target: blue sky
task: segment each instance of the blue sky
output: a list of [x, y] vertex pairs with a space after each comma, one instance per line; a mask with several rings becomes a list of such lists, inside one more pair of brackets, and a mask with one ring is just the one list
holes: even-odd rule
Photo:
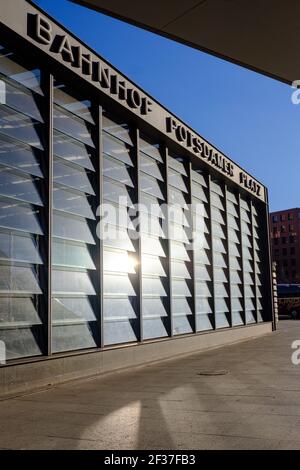
[[203, 136], [260, 180], [269, 188], [270, 210], [276, 210], [300, 206], [300, 105], [293, 105], [291, 101], [292, 90], [289, 86], [169, 40], [71, 3], [67, 0], [35, 0], [37, 4], [49, 13], [129, 77]]

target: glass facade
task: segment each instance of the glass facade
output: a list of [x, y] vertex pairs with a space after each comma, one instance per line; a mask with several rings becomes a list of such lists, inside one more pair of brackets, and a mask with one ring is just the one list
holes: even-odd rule
[[41, 221], [45, 213], [45, 200], [42, 193], [44, 181], [43, 167], [45, 138], [45, 128], [42, 110], [45, 105], [43, 93], [41, 89], [41, 73], [39, 69], [24, 64], [9, 50], [0, 46], [0, 79], [2, 92], [0, 108], [0, 340], [5, 342], [8, 359], [15, 359], [43, 354], [44, 340], [43, 323], [45, 319], [42, 309], [43, 297], [42, 279], [44, 259], [41, 248], [45, 235]]
[[242, 326], [271, 320], [268, 261], [263, 255], [267, 247], [267, 205], [238, 185], [218, 176], [197, 158], [192, 159], [187, 151], [180, 153], [165, 141], [164, 137], [153, 130], [146, 135], [126, 110], [122, 118], [102, 102], [96, 91], [72, 82], [72, 78], [22, 60], [8, 48], [0, 47], [0, 338], [5, 343], [8, 361], [108, 347]]
[[96, 347], [99, 339], [97, 289], [95, 285], [93, 274], [97, 267], [96, 232], [96, 212], [97, 206], [96, 199], [97, 183], [94, 164], [96, 150], [95, 146], [96, 134], [91, 102], [87, 99], [75, 95], [62, 83], [54, 80], [53, 91], [53, 129], [54, 139], [53, 162], [53, 222], [52, 245], [52, 352], [58, 352]]

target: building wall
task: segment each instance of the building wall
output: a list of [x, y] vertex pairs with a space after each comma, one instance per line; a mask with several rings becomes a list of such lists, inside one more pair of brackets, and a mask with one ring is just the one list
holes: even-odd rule
[[81, 86], [72, 74], [62, 73], [44, 62], [30, 62], [29, 54], [24, 56], [13, 50], [12, 45], [0, 48], [0, 66], [2, 98], [0, 106], [0, 207], [0, 301], [1, 309], [0, 339], [5, 345], [8, 365], [30, 358], [54, 357], [76, 351], [85, 352], [127, 344], [250, 325], [272, 321], [272, 302], [270, 296], [270, 270], [268, 253], [267, 205], [239, 186], [230, 182], [166, 141], [154, 131], [142, 129], [132, 120], [129, 113], [119, 113], [102, 102], [98, 94], [89, 87]]
[[277, 276], [277, 283], [300, 283], [300, 208], [295, 208], [286, 210], [274, 212], [270, 214], [270, 225], [272, 248], [272, 253], [273, 261], [276, 262]]

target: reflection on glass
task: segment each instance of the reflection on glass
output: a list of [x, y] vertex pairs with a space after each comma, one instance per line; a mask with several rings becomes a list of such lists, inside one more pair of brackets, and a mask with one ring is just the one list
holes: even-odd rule
[[21, 61], [19, 57], [15, 54], [6, 48], [0, 45], [0, 73], [5, 76], [24, 86], [26, 88], [34, 91], [39, 94], [43, 95], [40, 85], [41, 78], [41, 74], [40, 70], [34, 67], [30, 69], [21, 65]]
[[171, 260], [171, 276], [172, 298], [173, 330], [174, 335], [189, 333], [193, 332], [192, 289], [191, 291], [192, 275], [192, 261], [191, 257], [192, 253], [190, 243], [192, 242], [190, 230], [191, 227], [189, 222], [192, 209], [188, 207], [187, 192], [188, 182], [186, 169], [180, 157], [170, 156], [168, 160], [169, 164], [168, 175], [169, 181], [169, 199], [171, 203], [176, 209], [172, 209], [169, 225], [169, 234], [171, 241], [171, 250], [170, 254]]
[[[127, 125], [116, 120], [112, 120], [104, 115], [103, 120], [103, 193], [104, 203], [112, 206], [120, 217], [109, 216], [104, 219], [101, 232], [104, 240], [103, 268], [104, 272], [104, 309], [103, 313], [104, 321], [104, 344], [108, 345], [135, 341], [139, 339], [139, 331], [137, 291], [137, 277], [136, 248], [134, 243], [130, 238], [128, 229], [134, 232], [134, 227], [127, 212], [128, 207], [133, 207], [134, 201], [131, 194], [131, 189], [135, 186], [133, 178], [132, 142]], [[116, 310], [119, 305], [120, 309]]]
[[96, 268], [95, 255], [96, 232], [94, 172], [94, 165], [95, 153], [93, 139], [93, 128], [92, 107], [89, 98], [77, 98], [65, 85], [55, 81], [54, 102], [54, 152], [53, 179], [54, 183], [53, 194], [53, 205], [52, 280], [52, 303], [53, 313], [52, 336], [52, 348], [54, 352], [91, 348], [99, 346], [100, 331], [99, 326], [99, 298], [93, 274]]
[[244, 289], [245, 301], [245, 318], [246, 324], [255, 323], [256, 321], [256, 312], [255, 299], [256, 295], [255, 291], [254, 266], [253, 252], [252, 231], [250, 204], [246, 200], [241, 198], [240, 204], [241, 208], [240, 212], [241, 222], [241, 246], [243, 258]]
[[25, 173], [36, 176], [41, 177], [43, 176], [40, 166], [40, 156], [37, 150], [34, 149], [19, 142], [12, 140], [3, 136], [0, 136], [0, 165], [4, 165], [15, 168]]
[[0, 106], [0, 134], [3, 134], [21, 141], [22, 142], [37, 148], [43, 149], [43, 145], [40, 137], [41, 133], [41, 124], [34, 120], [24, 115], [19, 114], [19, 113], [8, 108], [6, 109]]
[[0, 83], [1, 89], [0, 112], [0, 267], [0, 341], [4, 341], [8, 360], [38, 355], [44, 353], [44, 331], [39, 312], [40, 299], [43, 292], [40, 284], [39, 273], [42, 268], [43, 260], [40, 249], [43, 237], [40, 219], [44, 204], [39, 189], [43, 183], [43, 175], [41, 169], [41, 160], [43, 156], [43, 121], [41, 111], [42, 99], [40, 85], [40, 70], [25, 68], [16, 55], [0, 46]]

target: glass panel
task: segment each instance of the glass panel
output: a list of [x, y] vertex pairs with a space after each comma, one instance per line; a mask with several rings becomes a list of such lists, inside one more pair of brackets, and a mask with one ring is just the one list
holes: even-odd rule
[[91, 149], [86, 146], [78, 141], [76, 141], [70, 137], [60, 133], [54, 130], [53, 145], [53, 150], [55, 155], [60, 157], [70, 162], [91, 170], [94, 170], [91, 160]]
[[74, 98], [71, 91], [66, 86], [55, 81], [54, 88], [54, 102], [68, 111], [93, 124], [95, 124], [94, 120], [91, 113], [91, 101], [86, 99], [81, 100]]
[[14, 360], [20, 358], [38, 356], [42, 354], [42, 350], [41, 345], [43, 341], [43, 332], [41, 326], [35, 326], [28, 328], [17, 328], [0, 330], [0, 341], [3, 341], [5, 343], [6, 351], [6, 358], [9, 362], [9, 360]]
[[[165, 235], [162, 228], [160, 219], [157, 217], [151, 217], [151, 216], [146, 214], [146, 213], [141, 212], [140, 215], [140, 228], [142, 233], [147, 233], [152, 234], [155, 236], [160, 236], [161, 238], [165, 238]], [[146, 208], [145, 206], [145, 210], [147, 210]]]
[[223, 255], [219, 253], [215, 253], [214, 256], [214, 266], [218, 267], [225, 268], [227, 267], [227, 263], [224, 256]]
[[191, 308], [189, 301], [185, 298], [173, 298], [172, 301], [172, 307], [174, 315], [182, 315], [180, 314], [192, 315], [192, 311]]
[[164, 281], [160, 278], [151, 278], [153, 277], [146, 278], [148, 277], [143, 276], [142, 286], [143, 290], [143, 296], [156, 296], [163, 297], [168, 295], [167, 293], [167, 289], [163, 282]]
[[34, 300], [29, 297], [0, 297], [0, 309], [1, 313], [0, 322], [0, 331], [5, 328], [30, 326], [35, 325], [41, 324], [41, 320], [38, 315]]
[[188, 205], [187, 204], [184, 196], [182, 192], [177, 190], [173, 188], [169, 188], [169, 204], [178, 204], [183, 207], [183, 208], [188, 209]]
[[[169, 236], [171, 240], [175, 240], [187, 243], [189, 243], [190, 240], [189, 239], [186, 231], [184, 227], [180, 225], [175, 224], [171, 222], [169, 225]], [[191, 232], [190, 235], [192, 235]]]
[[140, 169], [145, 173], [161, 181], [163, 181], [163, 177], [162, 176], [161, 171], [159, 168], [159, 164], [153, 159], [142, 153], [141, 152], [140, 159]]
[[226, 315], [223, 313], [218, 313], [215, 315], [216, 327], [217, 328], [225, 328], [230, 326], [229, 322]]
[[53, 235], [60, 238], [72, 240], [85, 242], [91, 244], [95, 244], [95, 240], [93, 236], [87, 220], [80, 218], [54, 212], [53, 217]]
[[192, 180], [207, 188], [207, 184], [204, 175], [202, 174], [197, 171], [193, 170], [192, 173]]
[[188, 193], [188, 190], [183, 176], [180, 174], [170, 169], [169, 170], [169, 184], [182, 191], [186, 193]]
[[81, 298], [60, 298], [56, 297], [58, 298], [53, 298], [53, 309], [52, 313], [53, 317], [53, 321], [55, 324], [80, 323], [87, 321], [93, 321], [97, 320], [96, 316], [91, 303], [87, 297]]
[[133, 145], [133, 143], [129, 133], [129, 126], [125, 123], [123, 123], [120, 121], [117, 122], [112, 120], [108, 117], [105, 115], [103, 115], [103, 121], [102, 125], [104, 131], [124, 141], [131, 145]]
[[211, 191], [222, 197], [223, 195], [224, 197], [223, 189], [221, 188], [221, 184], [217, 182], [213, 181], [211, 181]]
[[227, 279], [223, 269], [219, 268], [214, 268], [214, 280], [217, 282], [227, 282]]
[[42, 234], [42, 230], [38, 218], [39, 211], [33, 209], [30, 205], [8, 200], [0, 199], [0, 226], [2, 227], [20, 230], [37, 234]]
[[5, 260], [10, 260], [35, 264], [43, 264], [37, 247], [33, 239], [29, 236], [19, 236], [15, 234], [11, 233], [4, 233], [0, 232], [0, 259]]
[[224, 211], [224, 205], [222, 201], [220, 196], [212, 192], [211, 193], [211, 203], [214, 207]]
[[113, 157], [121, 161], [130, 166], [134, 166], [130, 156], [131, 148], [127, 145], [121, 141], [118, 140], [105, 134], [103, 134], [103, 151], [104, 153]]
[[36, 275], [33, 269], [28, 267], [6, 266], [0, 266], [0, 293], [33, 294], [42, 294]]
[[37, 179], [21, 176], [21, 174], [17, 174], [14, 170], [7, 168], [0, 167], [0, 194], [4, 196], [12, 197], [23, 201], [32, 203], [38, 205], [43, 205], [40, 195], [36, 186]]
[[125, 343], [134, 342], [138, 339], [138, 332], [136, 326], [138, 322], [136, 320], [120, 321], [112, 321], [104, 321], [104, 344], [109, 345]]
[[105, 247], [109, 247], [126, 250], [128, 251], [135, 252], [136, 250], [133, 243], [128, 234], [127, 230], [123, 230], [116, 226], [111, 226], [107, 225], [105, 228], [105, 234], [107, 235], [103, 240], [103, 244]]
[[82, 216], [89, 219], [95, 219], [95, 217], [89, 203], [88, 197], [82, 194], [75, 192], [65, 190], [55, 187], [53, 190], [53, 208], [69, 213], [77, 215]]
[[201, 314], [197, 314], [196, 320], [197, 324], [197, 331], [201, 331], [212, 330], [213, 328], [213, 320], [212, 315]]
[[160, 259], [157, 257], [143, 254], [142, 257], [142, 270], [143, 274], [158, 276], [166, 276], [166, 272], [165, 271], [162, 263]]
[[238, 213], [238, 209], [236, 205], [229, 201], [227, 201], [227, 209], [228, 213], [232, 214], [233, 216], [237, 218], [239, 217]]
[[84, 121], [63, 110], [60, 106], [54, 105], [53, 110], [53, 119], [54, 127], [60, 131], [67, 134], [83, 143], [87, 144], [91, 147], [95, 147], [93, 141], [91, 137], [91, 126]]
[[110, 251], [109, 249], [105, 248], [103, 256], [103, 262], [105, 271], [124, 273], [128, 273], [135, 274], [135, 260], [134, 256], [126, 251]]
[[[170, 252], [171, 258], [173, 258], [184, 261], [190, 261], [190, 258], [187, 251], [186, 246], [184, 243], [177, 242], [171, 240], [170, 243]], [[201, 253], [200, 251], [196, 251], [195, 256], [197, 252], [197, 255]]]
[[96, 269], [95, 265], [93, 261], [90, 253], [87, 246], [78, 245], [72, 244], [69, 242], [57, 241], [53, 241], [53, 254], [52, 252], [53, 259], [53, 265], [58, 266], [73, 267], [91, 269]]
[[199, 280], [211, 281], [211, 277], [206, 266], [198, 265], [196, 263], [195, 268], [195, 278]]
[[140, 178], [140, 184], [141, 190], [162, 200], [164, 200], [164, 196], [158, 181], [155, 179], [148, 176], [146, 176], [142, 174]]
[[193, 183], [192, 186], [192, 191], [193, 197], [194, 197], [206, 203], [208, 203], [208, 200], [206, 194], [204, 190], [199, 184]]
[[104, 294], [115, 295], [135, 296], [136, 294], [133, 283], [128, 275], [116, 274], [109, 274], [105, 273], [104, 278]]
[[184, 314], [185, 315], [174, 315], [173, 322], [173, 330], [175, 335], [191, 333], [193, 332], [191, 324], [188, 317]]
[[88, 274], [84, 272], [60, 271], [62, 270], [52, 269], [52, 291], [55, 295], [56, 293], [65, 294], [88, 295], [95, 295], [96, 293], [91, 280]]
[[208, 282], [202, 282], [196, 281], [196, 291], [197, 297], [207, 297], [207, 298], [211, 297], [211, 293]]
[[103, 173], [105, 177], [108, 177], [122, 183], [128, 185], [126, 186], [134, 187], [134, 184], [131, 177], [129, 172], [128, 169], [125, 164], [107, 156], [103, 159]]
[[104, 315], [106, 320], [113, 320], [118, 321], [126, 319], [136, 319], [137, 317], [135, 310], [134, 299], [135, 298], [128, 297], [124, 298], [104, 298]]
[[[177, 205], [173, 205], [169, 207], [169, 220], [178, 224], [182, 225], [186, 227], [190, 226], [189, 220], [188, 222], [185, 211], [183, 208]], [[203, 218], [198, 217], [194, 216], [195, 225], [197, 224], [203, 228], [203, 232], [207, 231], [206, 225]]]
[[148, 216], [157, 217], [165, 220], [165, 216], [164, 211], [163, 211], [158, 203], [157, 199], [147, 194], [142, 192], [140, 196], [140, 208], [141, 212], [147, 213]]
[[225, 225], [225, 221], [224, 217], [219, 209], [217, 209], [214, 207], [212, 207], [211, 212], [211, 216], [212, 220], [213, 220], [220, 223], [220, 224]]
[[169, 164], [170, 168], [171, 168], [184, 176], [188, 176], [184, 165], [181, 160], [183, 159], [170, 158], [169, 160]]
[[209, 299], [198, 297], [196, 297], [196, 309], [197, 313], [201, 314], [205, 314], [212, 313], [211, 303], [210, 303]]
[[191, 277], [191, 276], [185, 263], [180, 261], [177, 261], [173, 260], [172, 263], [172, 276], [177, 277], [181, 277], [186, 279], [190, 279]]
[[157, 318], [144, 318], [143, 323], [143, 336], [145, 340], [149, 339], [160, 338], [168, 336], [168, 333], [167, 328], [164, 322], [164, 317], [162, 317]]
[[103, 196], [104, 200], [106, 200], [114, 202], [120, 205], [126, 206], [133, 207], [133, 203], [129, 195], [125, 185], [120, 184], [115, 182], [111, 180], [105, 180], [103, 184]]
[[144, 234], [142, 237], [142, 249], [144, 253], [150, 254], [162, 257], [166, 257], [166, 255], [161, 243], [159, 239], [158, 238], [150, 237], [146, 237]]
[[85, 193], [95, 195], [94, 191], [88, 176], [85, 170], [78, 169], [70, 165], [66, 165], [59, 161], [55, 159], [53, 166], [53, 181], [56, 183], [67, 186], [74, 189], [77, 189]]
[[4, 104], [29, 116], [39, 121], [43, 122], [43, 121], [37, 102], [37, 96], [31, 92], [22, 88], [19, 86], [13, 86], [10, 82], [1, 80], [2, 88], [5, 93], [5, 100]]
[[71, 350], [74, 350], [88, 348], [95, 348], [97, 345], [98, 329], [98, 325], [95, 321], [91, 323], [60, 325], [53, 325], [52, 332], [52, 349], [54, 353]]
[[165, 303], [163, 299], [157, 298], [144, 298], [143, 301], [143, 318], [152, 317], [150, 318], [161, 317], [167, 317], [168, 315]]
[[43, 149], [43, 147], [40, 136], [41, 128], [41, 124], [34, 120], [8, 108], [0, 107], [0, 133], [19, 140], [30, 145], [38, 148]]
[[191, 297], [191, 292], [185, 279], [172, 279], [172, 295], [175, 296], [180, 296]]
[[34, 149], [17, 142], [4, 137], [5, 136], [0, 136], [0, 163], [20, 170], [25, 173], [31, 174], [39, 177], [43, 177], [42, 172], [40, 167], [39, 158], [40, 157]]
[[33, 68], [26, 68], [21, 65], [19, 60], [14, 53], [10, 51], [2, 46], [0, 46], [0, 72], [4, 75], [23, 85], [27, 88], [31, 89], [40, 94], [42, 93], [40, 86], [40, 70]]
[[159, 146], [158, 144], [154, 144], [147, 141], [142, 138], [140, 138], [139, 141], [140, 150], [144, 153], [148, 155], [162, 163], [163, 161], [159, 150]]

